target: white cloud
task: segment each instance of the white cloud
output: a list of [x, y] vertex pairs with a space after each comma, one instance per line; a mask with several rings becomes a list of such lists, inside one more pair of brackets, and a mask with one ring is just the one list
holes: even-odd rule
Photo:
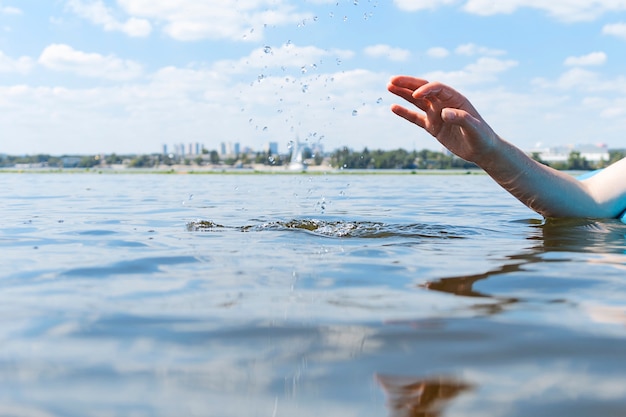
[[33, 60], [30, 58], [25, 56], [15, 59], [11, 58], [0, 51], [0, 73], [19, 73], [24, 74], [30, 71], [33, 66]]
[[599, 85], [598, 81], [599, 81], [597, 74], [590, 71], [578, 68], [573, 69], [568, 71], [561, 75], [556, 84], [558, 88], [566, 90], [579, 89], [596, 89]]
[[573, 56], [569, 57], [565, 60], [564, 65], [569, 66], [596, 66], [603, 65], [607, 60], [607, 55], [603, 52], [595, 52], [582, 56], [577, 57]]
[[[258, 150], [270, 140], [288, 141], [299, 134], [303, 139], [312, 134], [330, 149], [344, 145], [362, 148], [364, 137], [378, 139], [387, 135], [393, 125], [396, 132], [415, 132], [410, 126], [396, 122], [380, 98], [385, 97], [384, 86], [390, 75], [361, 70], [336, 71], [321, 75], [310, 73], [287, 77], [280, 75], [270, 76], [259, 82], [239, 82], [214, 68], [194, 69], [166, 67], [153, 74], [147, 83], [139, 82], [85, 89], [38, 87], [0, 87], [0, 124], [11, 124], [11, 134], [4, 132], [5, 137], [28, 137], [39, 142], [33, 147], [41, 152], [72, 148], [79, 152], [147, 152], [160, 149], [162, 143], [178, 143], [182, 137], [203, 142], [213, 150], [220, 141], [236, 138]], [[406, 135], [398, 134], [388, 146], [399, 146]], [[48, 142], [39, 141], [40, 131], [47, 132]], [[358, 110], [358, 117], [352, 116], [353, 110]]]
[[455, 4], [459, 2], [458, 0], [441, 0], [437, 1], [429, 0], [394, 0], [395, 5], [402, 10], [409, 11], [431, 10], [442, 6]]
[[371, 57], [378, 58], [385, 57], [392, 61], [406, 61], [410, 55], [410, 51], [406, 50], [407, 49], [396, 48], [383, 44], [378, 44], [376, 45], [369, 46], [364, 49], [365, 54]]
[[217, 62], [214, 67], [218, 72], [243, 73], [262, 68], [297, 68], [304, 72], [309, 68], [320, 65], [325, 60], [329, 59], [334, 62], [350, 59], [354, 56], [354, 51], [335, 49], [327, 50], [311, 46], [300, 47], [292, 43], [288, 43], [278, 47], [265, 46], [254, 50], [247, 56], [237, 60], [226, 60]]
[[518, 65], [517, 61], [511, 60], [502, 60], [494, 58], [488, 58], [484, 57], [479, 59], [476, 63], [468, 65], [466, 68], [470, 73], [476, 73], [497, 74], [505, 71]]
[[52, 44], [44, 49], [39, 58], [39, 63], [49, 69], [57, 71], [65, 71], [70, 72], [87, 77], [100, 78], [123, 81], [133, 79], [141, 75], [142, 69], [140, 65], [133, 61], [120, 59], [112, 55], [106, 56], [95, 53], [87, 53], [78, 51], [67, 45], [63, 44]]
[[441, 7], [462, 4], [465, 11], [469, 13], [485, 16], [500, 14], [510, 14], [522, 8], [530, 8], [543, 11], [558, 19], [566, 21], [588, 21], [593, 20], [606, 13], [622, 11], [626, 10], [626, 0], [596, 0], [592, 2], [585, 0], [508, 0], [504, 1], [482, 0], [444, 0], [440, 1], [424, 0], [394, 0], [394, 4], [399, 8], [406, 11], [432, 10]]
[[604, 79], [599, 73], [578, 67], [575, 67], [560, 75], [558, 79], [552, 81], [542, 78], [533, 79], [533, 84], [544, 89], [557, 89], [571, 92], [578, 91], [589, 93], [611, 93], [626, 94], [626, 77], [619, 77], [615, 79]]
[[617, 23], [613, 24], [608, 24], [603, 27], [602, 32], [603, 34], [610, 35], [626, 40], [626, 23]]
[[449, 56], [450, 52], [445, 48], [441, 47], [433, 47], [429, 49], [426, 52], [428, 56], [435, 58], [444, 58], [448, 56]]
[[626, 1], [622, 0], [597, 0], [592, 2], [585, 0], [553, 0], [549, 1], [541, 0], [513, 0], [496, 2], [491, 0], [468, 0], [463, 9], [470, 13], [481, 15], [510, 14], [521, 8], [531, 8], [541, 10], [558, 19], [568, 21], [591, 21], [606, 13], [626, 10]]
[[18, 15], [22, 14], [22, 10], [14, 7], [8, 6], [0, 6], [0, 14], [9, 15]]
[[506, 52], [502, 50], [494, 49], [482, 46], [477, 45], [472, 43], [460, 45], [455, 49], [456, 53], [460, 55], [475, 56], [473, 55], [494, 56], [498, 56], [506, 54]]
[[129, 14], [164, 22], [164, 32], [172, 38], [183, 41], [190, 41], [204, 39], [228, 39], [246, 41], [257, 41], [263, 38], [263, 30], [265, 26], [292, 24], [300, 23], [314, 17], [310, 13], [298, 13], [294, 6], [288, 4], [283, 0], [223, 0], [218, 2], [189, 0], [118, 0], [119, 5]]
[[86, 3], [81, 0], [68, 0], [67, 6], [71, 11], [97, 25], [101, 26], [107, 31], [119, 31], [133, 37], [146, 37], [152, 32], [152, 26], [148, 20], [132, 17], [123, 22], [119, 21], [113, 16], [113, 12], [101, 0], [97, 0]]
[[454, 86], [465, 86], [487, 82], [491, 82], [497, 79], [497, 75], [508, 70], [518, 65], [518, 62], [513, 60], [501, 60], [496, 58], [482, 57], [475, 62], [466, 66], [461, 70], [447, 72], [443, 71], [436, 71], [426, 75], [426, 79], [436, 80], [444, 82]]

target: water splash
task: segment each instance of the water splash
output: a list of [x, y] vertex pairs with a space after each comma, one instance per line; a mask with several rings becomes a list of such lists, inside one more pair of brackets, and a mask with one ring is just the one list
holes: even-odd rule
[[294, 231], [311, 233], [320, 236], [332, 238], [365, 238], [369, 239], [392, 238], [433, 239], [458, 239], [481, 234], [477, 229], [465, 229], [448, 225], [424, 224], [388, 224], [380, 222], [308, 219], [291, 219], [293, 220], [264, 222], [254, 225], [248, 225], [236, 227], [229, 227], [211, 221], [201, 220], [192, 221], [187, 224], [187, 230], [194, 232], [206, 232], [231, 230], [245, 232], [284, 231]]

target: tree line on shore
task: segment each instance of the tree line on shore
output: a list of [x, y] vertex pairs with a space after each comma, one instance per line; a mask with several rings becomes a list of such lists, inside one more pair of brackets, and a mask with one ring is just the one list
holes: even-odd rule
[[[255, 154], [241, 154], [236, 156], [222, 157], [215, 151], [204, 150], [203, 154], [188, 158], [178, 156], [157, 154], [127, 155], [71, 155], [55, 156], [44, 154], [18, 156], [0, 155], [0, 168], [27, 167], [70, 168], [91, 168], [102, 166], [122, 165], [133, 168], [156, 168], [160, 166], [170, 166], [179, 164], [193, 166], [218, 166], [243, 167], [258, 164], [273, 166], [285, 165], [290, 162], [291, 155], [273, 155], [268, 152], [259, 152]], [[303, 157], [309, 165], [327, 164], [338, 169], [469, 169], [477, 167], [473, 164], [446, 152], [440, 152], [424, 149], [420, 151], [408, 151], [403, 149], [389, 150], [371, 150], [364, 148], [361, 152], [344, 147], [327, 154], [313, 154], [307, 148], [303, 152]], [[530, 155], [536, 160], [560, 170], [588, 170], [602, 168], [626, 156], [626, 150], [609, 150], [609, 160], [597, 162], [589, 161], [577, 151], [572, 151], [565, 162], [543, 162], [537, 153]]]

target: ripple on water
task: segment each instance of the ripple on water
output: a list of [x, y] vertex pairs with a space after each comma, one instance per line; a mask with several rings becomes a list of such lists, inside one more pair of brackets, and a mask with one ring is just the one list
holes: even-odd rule
[[388, 224], [380, 222], [304, 219], [293, 219], [286, 221], [277, 221], [263, 222], [256, 225], [234, 226], [224, 226], [208, 220], [198, 220], [187, 223], [187, 230], [194, 232], [205, 232], [225, 230], [239, 230], [243, 232], [274, 231], [291, 231], [306, 232], [321, 236], [336, 238], [392, 238], [396, 237], [417, 238], [438, 238], [447, 239], [462, 238], [484, 234], [480, 229], [460, 227], [451, 225], [418, 223], [414, 224]]
[[70, 269], [64, 272], [61, 276], [72, 277], [83, 277], [103, 279], [114, 275], [139, 274], [149, 274], [159, 272], [161, 267], [165, 266], [182, 264], [198, 262], [198, 259], [192, 256], [174, 256], [170, 257], [151, 257], [121, 261], [105, 266], [89, 267], [85, 267]]

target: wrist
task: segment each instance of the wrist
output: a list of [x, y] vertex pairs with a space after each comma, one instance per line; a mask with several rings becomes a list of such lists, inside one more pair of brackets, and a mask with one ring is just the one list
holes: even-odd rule
[[472, 162], [473, 162], [482, 168], [487, 171], [503, 164], [506, 164], [507, 157], [510, 153], [510, 149], [513, 147], [494, 133], [492, 131], [490, 137], [484, 141], [484, 144], [481, 150], [476, 156]]

